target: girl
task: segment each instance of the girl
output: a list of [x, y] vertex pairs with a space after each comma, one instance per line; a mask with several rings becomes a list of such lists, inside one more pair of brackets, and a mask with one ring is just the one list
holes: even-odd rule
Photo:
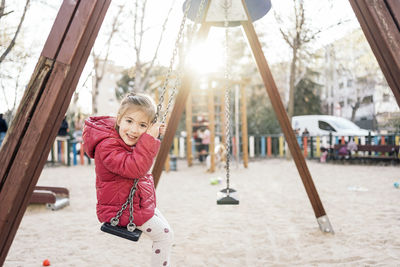
[[[156, 112], [156, 106], [150, 97], [142, 94], [129, 94], [122, 101], [116, 118], [107, 116], [97, 117], [91, 117], [85, 121], [85, 127], [83, 132], [84, 148], [86, 153], [95, 160], [97, 202], [97, 215], [100, 222], [109, 222], [121, 208], [128, 196], [135, 179], [139, 179], [133, 201], [133, 221], [139, 229], [153, 240], [151, 266], [170, 266], [170, 254], [173, 238], [173, 232], [168, 223], [156, 206], [156, 200], [154, 184], [152, 175], [149, 171], [160, 146], [160, 142], [157, 137], [164, 134], [166, 128], [159, 123], [153, 123]], [[129, 222], [129, 208], [123, 212], [119, 222], [119, 226], [126, 226]]]

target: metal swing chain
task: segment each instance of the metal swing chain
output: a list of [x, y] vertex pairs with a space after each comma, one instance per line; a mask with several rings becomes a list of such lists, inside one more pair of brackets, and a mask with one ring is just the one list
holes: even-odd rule
[[[164, 123], [169, 112], [170, 107], [176, 93], [176, 88], [180, 87], [182, 72], [183, 74], [183, 65], [185, 64], [180, 64], [180, 65], [177, 72], [175, 82], [170, 96], [169, 101], [163, 116], [162, 123]], [[194, 33], [197, 31], [196, 27], [195, 27], [198, 22], [203, 9], [204, 9], [205, 4], [206, 0], [202, 0], [199, 5], [195, 20], [194, 19], [194, 24], [189, 36], [189, 49], [191, 46]]]
[[[159, 102], [157, 106], [157, 110], [154, 121], [157, 122], [159, 116], [161, 111], [167, 86], [168, 86], [173, 67], [177, 53], [178, 48], [180, 39], [181, 39], [182, 35], [186, 22], [187, 17], [192, 1], [193, 0], [189, 0], [184, 12], [184, 15], [181, 22], [180, 27], [177, 38], [176, 39], [174, 48], [172, 56], [170, 60], [169, 68], [168, 69], [165, 80], [162, 87], [161, 94], [159, 98]], [[162, 121], [163, 124], [165, 121], [166, 115], [164, 114]], [[168, 106], [168, 110], [171, 103], [171, 101], [169, 101]]]
[[230, 129], [230, 107], [229, 84], [229, 65], [228, 50], [229, 48], [228, 43], [229, 39], [228, 28], [228, 10], [231, 4], [228, 0], [224, 0], [224, 8], [225, 18], [224, 22], [225, 32], [225, 74], [224, 72], [225, 80], [225, 108], [226, 130], [226, 167], [225, 165], [226, 171], [227, 193], [229, 197], [230, 190], [229, 185], [230, 187]]
[[128, 231], [132, 232], [135, 230], [136, 226], [133, 222], [133, 197], [137, 188], [137, 186], [139, 179], [135, 179], [134, 184], [130, 190], [130, 192], [128, 197], [126, 201], [122, 206], [121, 208], [117, 213], [115, 217], [114, 217], [110, 220], [110, 224], [113, 226], [117, 226], [119, 222], [119, 218], [121, 217], [123, 212], [127, 207], [128, 204], [130, 204], [130, 212], [129, 223], [127, 226]]

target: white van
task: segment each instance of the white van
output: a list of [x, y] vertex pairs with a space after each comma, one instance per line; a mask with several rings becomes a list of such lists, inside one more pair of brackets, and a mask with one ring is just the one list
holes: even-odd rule
[[294, 130], [299, 129], [300, 136], [306, 128], [311, 136], [319, 136], [328, 135], [331, 131], [333, 136], [368, 136], [369, 131], [365, 129], [362, 129], [355, 124], [349, 120], [341, 117], [326, 115], [305, 115], [301, 116], [292, 116], [292, 126]]

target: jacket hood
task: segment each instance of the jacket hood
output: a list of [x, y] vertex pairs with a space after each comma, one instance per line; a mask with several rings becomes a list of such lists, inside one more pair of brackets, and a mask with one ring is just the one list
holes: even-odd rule
[[85, 124], [82, 136], [84, 141], [83, 146], [85, 151], [89, 157], [94, 158], [95, 150], [96, 146], [105, 139], [110, 137], [114, 137], [118, 138], [119, 136], [117, 132], [114, 127], [117, 118], [108, 116], [100, 116], [98, 117], [90, 117], [85, 120]]

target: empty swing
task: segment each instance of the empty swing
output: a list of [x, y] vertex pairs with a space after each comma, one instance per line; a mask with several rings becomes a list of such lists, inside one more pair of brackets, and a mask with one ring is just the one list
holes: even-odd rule
[[[219, 197], [217, 200], [217, 205], [235, 205], [239, 204], [239, 201], [236, 190], [230, 187], [230, 115], [229, 78], [229, 67], [228, 48], [229, 40], [228, 27], [239, 26], [243, 20], [250, 18], [253, 22], [263, 17], [271, 8], [271, 4], [270, 0], [244, 0], [240, 1], [224, 0], [207, 0], [208, 6], [204, 13], [201, 10], [204, 21], [214, 26], [223, 26], [225, 29], [225, 106], [226, 128], [226, 142], [225, 146], [226, 150], [226, 163], [225, 167], [226, 171], [226, 187], [219, 192], [218, 193]], [[194, 14], [199, 13], [203, 0], [191, 0], [185, 1], [184, 8], [185, 8], [193, 1], [192, 7], [190, 9], [188, 17], [193, 20]], [[248, 15], [243, 7], [244, 2], [246, 4]], [[224, 16], [222, 20], [220, 15], [223, 10]]]
[[223, 4], [224, 13], [225, 41], [225, 69], [224, 73], [225, 83], [225, 113], [226, 129], [225, 127], [226, 135], [226, 142], [225, 146], [226, 150], [226, 163], [225, 167], [226, 171], [226, 187], [218, 193], [223, 195], [217, 199], [217, 205], [238, 205], [239, 201], [236, 190], [230, 187], [230, 141], [231, 137], [230, 132], [230, 106], [229, 83], [229, 75], [230, 77], [229, 68], [229, 60], [228, 55], [229, 45], [229, 39], [228, 24], [229, 26], [228, 17], [228, 10], [230, 6], [226, 0], [225, 0]]
[[[132, 187], [126, 201], [122, 206], [115, 216], [116, 217], [111, 218], [110, 222], [104, 222], [101, 226], [100, 230], [107, 233], [123, 238], [136, 242], [140, 238], [142, 231], [137, 228], [133, 221], [134, 220], [133, 213], [133, 198], [136, 191], [139, 179], [135, 179]], [[181, 22], [180, 27], [175, 43], [175, 45], [168, 70], [162, 87], [156, 114], [153, 122], [157, 122], [161, 112], [165, 94], [167, 89], [172, 72], [179, 45], [179, 42], [182, 36], [185, 24], [187, 18], [191, 3], [191, 1], [189, 1], [184, 11], [184, 15]], [[168, 103], [160, 123], [165, 123], [173, 99], [176, 92], [176, 89], [180, 82], [180, 69], [178, 72]], [[124, 211], [128, 206], [129, 204], [129, 222], [126, 227], [118, 226], [119, 219]], [[199, 18], [203, 6], [206, 0], [202, 0], [197, 17]], [[195, 32], [195, 26], [192, 31]], [[198, 20], [196, 18], [195, 22]]]

